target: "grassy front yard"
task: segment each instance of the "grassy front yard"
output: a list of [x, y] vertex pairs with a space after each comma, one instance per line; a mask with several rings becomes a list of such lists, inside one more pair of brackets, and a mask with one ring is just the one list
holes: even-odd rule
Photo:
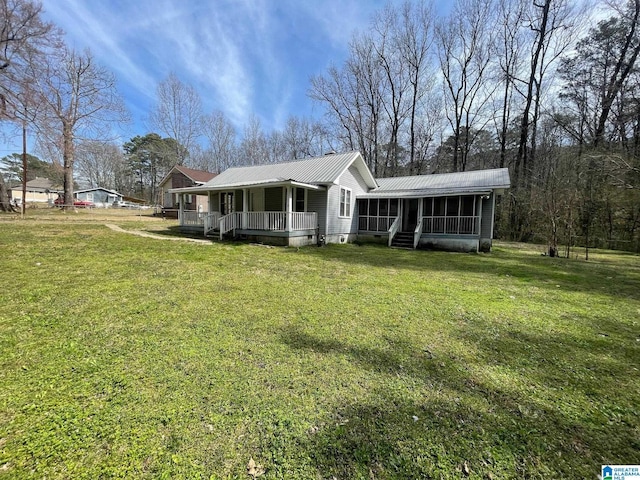
[[111, 231], [103, 223], [115, 223], [127, 229], [162, 230], [167, 223], [146, 221], [142, 216], [102, 218], [100, 212], [48, 213], [22, 220], [0, 217], [0, 410], [0, 478], [247, 478], [246, 467], [251, 457], [266, 470], [262, 478], [326, 479], [370, 478], [597, 478], [602, 463], [640, 465], [640, 257], [622, 253], [594, 252], [590, 261], [546, 258], [534, 247], [501, 244], [489, 255], [390, 250], [382, 247], [350, 245], [295, 249], [229, 244], [201, 245], [144, 238]]

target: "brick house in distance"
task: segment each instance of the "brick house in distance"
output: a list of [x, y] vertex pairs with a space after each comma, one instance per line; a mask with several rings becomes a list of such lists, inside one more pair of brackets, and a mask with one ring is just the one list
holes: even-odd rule
[[[205, 171], [188, 168], [180, 165], [175, 165], [159, 184], [159, 203], [168, 217], [178, 218], [178, 214], [180, 207], [180, 195], [168, 192], [171, 189], [193, 187], [201, 186], [214, 178], [217, 174]], [[183, 211], [204, 213], [209, 211], [208, 195], [191, 194], [193, 195], [183, 195], [184, 204], [182, 206]]]

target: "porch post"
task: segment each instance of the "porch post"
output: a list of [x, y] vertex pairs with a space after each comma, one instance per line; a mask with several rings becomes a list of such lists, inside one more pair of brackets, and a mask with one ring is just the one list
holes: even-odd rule
[[184, 220], [183, 216], [184, 212], [184, 194], [180, 192], [179, 197], [179, 216], [180, 222], [179, 220], [180, 225], [184, 225]]
[[291, 233], [292, 229], [292, 188], [294, 188], [290, 185], [286, 187], [286, 231]]
[[476, 199], [480, 202], [479, 205], [477, 221], [477, 237], [478, 241], [477, 252], [478, 254], [480, 251], [481, 234], [482, 228], [483, 204], [483, 201], [482, 196], [484, 195], [476, 195]]
[[243, 209], [242, 224], [242, 228], [245, 229], [247, 228], [247, 220], [248, 204], [248, 200], [249, 196], [247, 187], [242, 190], [243, 194]]

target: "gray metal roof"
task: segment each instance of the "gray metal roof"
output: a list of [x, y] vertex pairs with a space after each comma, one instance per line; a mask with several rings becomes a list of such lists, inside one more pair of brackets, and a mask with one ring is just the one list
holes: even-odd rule
[[415, 191], [427, 192], [431, 191], [442, 194], [458, 192], [466, 192], [508, 188], [510, 184], [509, 172], [507, 168], [450, 173], [386, 178], [377, 179], [378, 188], [371, 190], [369, 194], [387, 196], [391, 193], [398, 193], [412, 191], [418, 193]]
[[277, 181], [290, 180], [306, 184], [323, 185], [334, 183], [347, 168], [357, 161], [357, 165], [364, 179], [371, 187], [375, 186], [375, 181], [368, 170], [359, 152], [353, 152], [333, 154], [283, 163], [243, 167], [229, 168], [202, 186], [207, 187], [221, 187], [233, 185], [247, 185]]

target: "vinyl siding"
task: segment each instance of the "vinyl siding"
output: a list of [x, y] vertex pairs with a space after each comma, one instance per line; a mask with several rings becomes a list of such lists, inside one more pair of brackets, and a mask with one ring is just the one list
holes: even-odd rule
[[489, 239], [491, 241], [493, 232], [491, 231], [493, 215], [493, 192], [488, 199], [483, 199], [482, 202], [481, 234], [480, 237], [484, 239]]
[[265, 211], [264, 204], [264, 191], [263, 187], [258, 189], [254, 189], [250, 190], [250, 196], [252, 196], [252, 201], [253, 211]]
[[[328, 189], [327, 232], [328, 235], [357, 233], [357, 218], [356, 197], [361, 194], [369, 191], [368, 187], [356, 167], [352, 165], [341, 176], [338, 181], [339, 185], [333, 185]], [[350, 218], [340, 218], [339, 214], [340, 204], [340, 189], [341, 185], [352, 190], [351, 203]]]
[[326, 219], [327, 219], [327, 190], [307, 190], [307, 212], [317, 212], [317, 221], [319, 225], [319, 235], [326, 235], [327, 225]]

